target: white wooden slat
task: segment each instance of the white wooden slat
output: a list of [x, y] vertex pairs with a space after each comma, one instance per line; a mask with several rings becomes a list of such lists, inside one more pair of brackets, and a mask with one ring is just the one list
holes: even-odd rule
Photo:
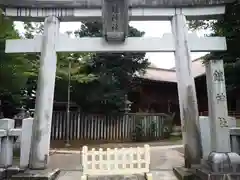
[[[102, 175], [122, 175], [139, 174], [144, 174], [149, 172], [150, 156], [150, 150], [149, 145], [145, 145], [144, 147], [140, 148], [141, 147], [133, 148], [123, 148], [119, 149], [115, 148], [113, 149], [107, 148], [105, 152], [101, 149], [97, 150], [93, 149], [89, 151], [88, 150], [87, 145], [83, 147], [82, 157], [83, 171], [83, 178], [84, 180], [85, 176]], [[144, 158], [141, 157], [143, 156]], [[90, 157], [92, 158], [87, 158]]]

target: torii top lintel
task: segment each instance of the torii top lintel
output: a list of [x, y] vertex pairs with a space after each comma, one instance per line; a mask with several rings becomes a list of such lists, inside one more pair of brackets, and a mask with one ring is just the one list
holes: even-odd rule
[[[55, 8], [71, 8], [75, 7], [80, 8], [101, 8], [102, 4], [102, 0], [0, 0], [0, 6], [9, 7], [34, 7]], [[135, 7], [133, 8], [142, 7], [177, 7], [202, 6], [221, 5], [229, 3], [231, 3], [235, 0], [129, 0], [130, 2], [130, 7]]]

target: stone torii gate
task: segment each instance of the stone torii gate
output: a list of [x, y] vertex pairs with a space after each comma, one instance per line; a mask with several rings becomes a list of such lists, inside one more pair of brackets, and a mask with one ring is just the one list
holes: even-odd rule
[[[178, 90], [184, 146], [185, 144], [185, 165], [189, 168], [191, 164], [200, 163], [201, 156], [201, 152], [198, 109], [194, 79], [192, 75], [190, 52], [197, 52], [222, 51], [226, 50], [226, 43], [224, 37], [198, 37], [194, 34], [188, 34], [186, 19], [215, 19], [225, 13], [225, 8], [224, 4], [230, 0], [202, 0], [171, 0], [167, 1], [161, 0], [126, 0], [122, 1], [114, 0], [111, 2], [108, 0], [101, 1], [97, 0], [51, 0], [47, 1], [43, 0], [23, 0], [15, 3], [15, 0], [9, 0], [6, 2], [2, 3], [6, 16], [12, 17], [16, 20], [39, 21], [44, 21], [44, 34], [33, 39], [11, 40], [6, 40], [6, 53], [28, 53], [41, 52], [39, 77], [36, 101], [36, 110], [33, 131], [30, 167], [34, 169], [46, 168], [48, 161], [53, 100], [57, 57], [57, 52], [164, 52], [175, 52], [176, 69], [178, 82]], [[103, 19], [105, 38], [85, 38], [72, 39], [59, 33], [59, 21], [83, 21], [99, 20]], [[160, 38], [149, 38], [145, 37], [137, 38], [126, 38], [128, 21], [130, 20], [139, 20], [143, 21], [152, 20], [156, 21], [163, 20], [171, 20], [172, 24], [172, 34], [166, 34]], [[218, 136], [214, 134], [217, 150], [225, 150]], [[214, 119], [213, 126], [220, 127], [219, 123]], [[225, 128], [224, 132], [227, 136], [228, 127], [222, 127]]]

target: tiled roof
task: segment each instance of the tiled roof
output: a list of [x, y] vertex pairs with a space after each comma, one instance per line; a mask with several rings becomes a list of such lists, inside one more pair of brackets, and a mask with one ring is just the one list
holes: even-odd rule
[[[173, 82], [177, 82], [175, 67], [170, 69], [165, 69], [153, 67], [148, 67], [150, 68], [147, 68], [145, 73], [144, 75], [140, 75], [141, 78], [146, 79], [157, 81]], [[194, 77], [197, 77], [202, 75], [205, 74], [205, 67], [202, 61], [203, 61], [201, 58], [199, 59], [197, 59], [192, 62], [192, 68]]]

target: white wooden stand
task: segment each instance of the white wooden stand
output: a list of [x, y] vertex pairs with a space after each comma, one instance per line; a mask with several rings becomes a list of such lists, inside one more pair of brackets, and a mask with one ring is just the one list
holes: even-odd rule
[[95, 150], [96, 149], [88, 150], [88, 146], [84, 146], [82, 150], [82, 158], [83, 174], [80, 180], [86, 180], [88, 176], [99, 176], [126, 175], [141, 174], [145, 175], [149, 179], [151, 179], [151, 174], [149, 169], [150, 161], [150, 149], [149, 145], [144, 145], [143, 149], [139, 147], [135, 148], [108, 149], [105, 152], [103, 149]]

